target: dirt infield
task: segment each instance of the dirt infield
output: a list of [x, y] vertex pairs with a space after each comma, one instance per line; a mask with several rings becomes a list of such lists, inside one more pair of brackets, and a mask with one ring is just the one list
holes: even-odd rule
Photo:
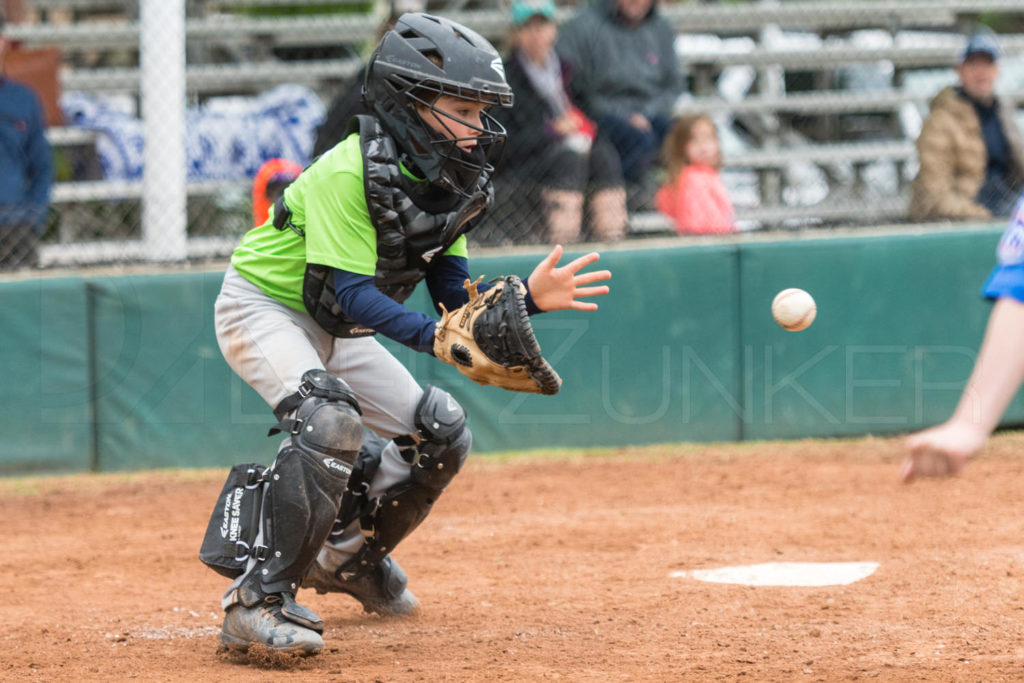
[[[327, 648], [319, 657], [292, 661], [256, 653], [246, 659], [219, 650], [219, 597], [226, 582], [197, 561], [198, 544], [224, 474], [220, 470], [0, 481], [0, 511], [5, 531], [0, 563], [1, 680], [66, 680], [565, 681], [1020, 680], [1024, 677], [1024, 460], [1024, 434], [1001, 434], [961, 478], [903, 486], [896, 483], [900, 444], [882, 439], [626, 449], [583, 459], [572, 454], [541, 458], [471, 460], [422, 528], [396, 551], [425, 610], [417, 617], [393, 620], [367, 615], [350, 598], [299, 593], [325, 619]], [[869, 561], [881, 564], [874, 574], [851, 585], [809, 588], [723, 585], [670, 576], [674, 571], [772, 561]]]

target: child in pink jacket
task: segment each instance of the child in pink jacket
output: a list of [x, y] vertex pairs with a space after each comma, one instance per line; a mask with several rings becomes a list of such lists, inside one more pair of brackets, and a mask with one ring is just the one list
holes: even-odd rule
[[668, 180], [658, 191], [655, 198], [658, 210], [674, 221], [677, 234], [731, 233], [736, 231], [733, 206], [719, 174], [721, 163], [720, 148], [716, 129], [709, 115], [699, 113], [679, 117], [666, 137], [662, 150], [663, 159], [668, 173]]

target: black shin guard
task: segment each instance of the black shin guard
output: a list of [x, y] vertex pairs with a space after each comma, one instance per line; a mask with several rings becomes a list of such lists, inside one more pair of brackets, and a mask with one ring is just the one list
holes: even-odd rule
[[461, 468], [471, 448], [472, 436], [466, 425], [466, 415], [461, 407], [448, 393], [429, 385], [417, 408], [416, 417], [418, 442], [415, 446], [399, 443], [401, 452], [413, 466], [410, 473], [410, 480], [396, 485], [385, 492], [359, 519], [366, 542], [354, 558], [356, 566], [373, 566], [380, 562], [402, 540], [418, 527], [430, 512], [434, 503]]
[[279, 453], [272, 467], [264, 472], [265, 489], [262, 502], [260, 534], [255, 543], [255, 552], [246, 572], [225, 597], [226, 605], [237, 601], [248, 608], [279, 595], [288, 609], [281, 611], [293, 620], [311, 627], [318, 619], [312, 611], [295, 604], [291, 598], [328, 535], [335, 520], [363, 435], [357, 404], [345, 382], [322, 371], [310, 371], [304, 374], [293, 418], [283, 419], [272, 432], [288, 431], [292, 439]]
[[329, 532], [337, 512], [337, 506], [347, 481], [347, 475], [324, 465], [320, 460], [289, 446], [279, 454], [270, 474], [271, 481], [265, 497], [263, 533], [268, 555], [258, 568], [259, 582], [264, 593], [274, 593], [297, 590], [299, 580], [315, 557]]

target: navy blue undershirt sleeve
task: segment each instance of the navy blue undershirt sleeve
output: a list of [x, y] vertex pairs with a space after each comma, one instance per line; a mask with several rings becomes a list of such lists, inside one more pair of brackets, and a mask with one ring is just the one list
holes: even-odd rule
[[[411, 310], [382, 293], [375, 285], [372, 277], [334, 268], [335, 295], [342, 312], [351, 319], [415, 350], [428, 353], [432, 351], [436, 322], [427, 315]], [[463, 257], [440, 255], [428, 271], [426, 278], [428, 290], [437, 312], [441, 313], [441, 302], [451, 311], [468, 302], [468, 294], [463, 285], [468, 276], [468, 261]], [[541, 311], [534, 303], [527, 287], [526, 301], [528, 313], [532, 315]], [[491, 285], [480, 282], [479, 291], [486, 291]]]
[[375, 285], [372, 277], [334, 268], [335, 295], [343, 313], [348, 317], [367, 327], [371, 328], [391, 339], [421, 352], [431, 352], [436, 322], [427, 315], [411, 310], [383, 294]]
[[[470, 279], [468, 268], [468, 261], [465, 257], [449, 255], [439, 255], [435, 260], [428, 272], [426, 278], [426, 283], [435, 308], [440, 315], [441, 311], [439, 304], [443, 303], [448, 310], [453, 310], [468, 302], [468, 294], [463, 286], [466, 279]], [[532, 315], [542, 312], [535, 304], [524, 279], [527, 288], [526, 301], [528, 314]], [[478, 291], [483, 292], [492, 287], [489, 283], [481, 282], [478, 286]]]

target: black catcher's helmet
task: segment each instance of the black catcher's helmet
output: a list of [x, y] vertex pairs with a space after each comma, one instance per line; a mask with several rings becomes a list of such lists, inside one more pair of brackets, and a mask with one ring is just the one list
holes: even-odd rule
[[506, 134], [505, 128], [485, 110], [479, 128], [459, 119], [455, 119], [479, 131], [473, 151], [469, 154], [458, 147], [459, 140], [446, 137], [429, 126], [416, 111], [418, 104], [427, 107], [443, 122], [454, 118], [434, 108], [434, 104], [444, 94], [494, 106], [511, 107], [513, 98], [499, 54], [489, 42], [474, 31], [447, 19], [423, 13], [408, 13], [401, 16], [392, 30], [385, 34], [369, 59], [363, 91], [364, 103], [419, 170], [433, 184], [463, 196], [475, 193], [481, 173], [491, 173], [504, 145]]

